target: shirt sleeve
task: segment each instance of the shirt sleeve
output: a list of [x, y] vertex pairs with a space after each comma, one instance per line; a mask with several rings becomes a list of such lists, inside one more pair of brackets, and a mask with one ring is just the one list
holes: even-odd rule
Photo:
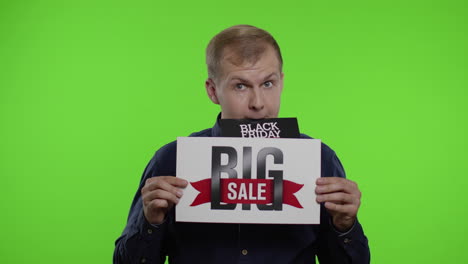
[[147, 166], [144, 172], [138, 189], [134, 197], [129, 214], [126, 226], [121, 236], [116, 241], [113, 259], [113, 263], [117, 264], [138, 263], [164, 263], [166, 258], [166, 252], [164, 240], [165, 240], [168, 227], [167, 221], [159, 225], [151, 225], [146, 219], [143, 212], [141, 196], [141, 189], [144, 185], [147, 179], [154, 175], [157, 162], [157, 158], [158, 154], [156, 154]]
[[[367, 238], [364, 234], [363, 228], [357, 219], [352, 228], [347, 233], [342, 233], [335, 230], [330, 220], [330, 216], [324, 206], [321, 204], [321, 210], [320, 241], [318, 247], [318, 258], [321, 264], [347, 264], [366, 264], [370, 263], [370, 252]], [[342, 164], [334, 152], [330, 150], [331, 151], [322, 156], [322, 177], [328, 177], [332, 176], [346, 178]]]

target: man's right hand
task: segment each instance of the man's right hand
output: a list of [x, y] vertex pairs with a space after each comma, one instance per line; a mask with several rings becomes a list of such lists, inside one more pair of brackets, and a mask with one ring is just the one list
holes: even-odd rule
[[172, 176], [160, 176], [147, 179], [144, 186], [141, 191], [142, 195], [143, 209], [146, 220], [151, 224], [161, 224], [164, 220], [167, 213], [174, 205], [178, 203], [183, 194], [181, 188], [185, 188], [188, 183], [186, 180]]

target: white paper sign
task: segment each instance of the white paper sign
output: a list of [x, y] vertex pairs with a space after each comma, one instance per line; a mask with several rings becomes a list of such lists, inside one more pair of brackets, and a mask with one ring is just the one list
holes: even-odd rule
[[320, 176], [321, 154], [321, 142], [317, 139], [291, 139], [196, 137], [179, 137], [177, 141], [177, 176], [190, 182], [176, 208], [176, 221], [187, 222], [228, 223], [301, 224], [320, 224], [320, 205], [316, 202], [315, 187], [315, 181]]

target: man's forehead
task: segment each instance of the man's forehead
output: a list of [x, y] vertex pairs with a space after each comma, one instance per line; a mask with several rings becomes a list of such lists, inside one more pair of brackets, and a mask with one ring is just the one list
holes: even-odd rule
[[221, 61], [221, 65], [222, 76], [227, 79], [242, 78], [242, 76], [249, 75], [249, 72], [255, 72], [260, 77], [275, 76], [279, 77], [280, 73], [280, 63], [278, 58], [272, 47], [270, 47], [257, 57], [245, 58], [240, 58], [241, 56], [231, 49], [227, 49]]
[[237, 66], [244, 64], [254, 64], [264, 57], [270, 56], [271, 57], [276, 56], [274, 49], [271, 45], [265, 44], [247, 52], [243, 50], [239, 50], [239, 48], [231, 46], [226, 46], [223, 50], [221, 58], [221, 63], [226, 63], [231, 64]]

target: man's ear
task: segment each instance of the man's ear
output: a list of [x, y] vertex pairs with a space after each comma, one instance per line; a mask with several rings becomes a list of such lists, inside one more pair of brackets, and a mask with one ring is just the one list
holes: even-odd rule
[[282, 71], [280, 76], [281, 84], [281, 92], [282, 92], [284, 85], [284, 74]]
[[208, 78], [205, 83], [205, 86], [207, 94], [211, 101], [216, 104], [219, 104], [219, 101], [217, 97], [216, 90], [216, 86], [214, 82], [211, 78]]

